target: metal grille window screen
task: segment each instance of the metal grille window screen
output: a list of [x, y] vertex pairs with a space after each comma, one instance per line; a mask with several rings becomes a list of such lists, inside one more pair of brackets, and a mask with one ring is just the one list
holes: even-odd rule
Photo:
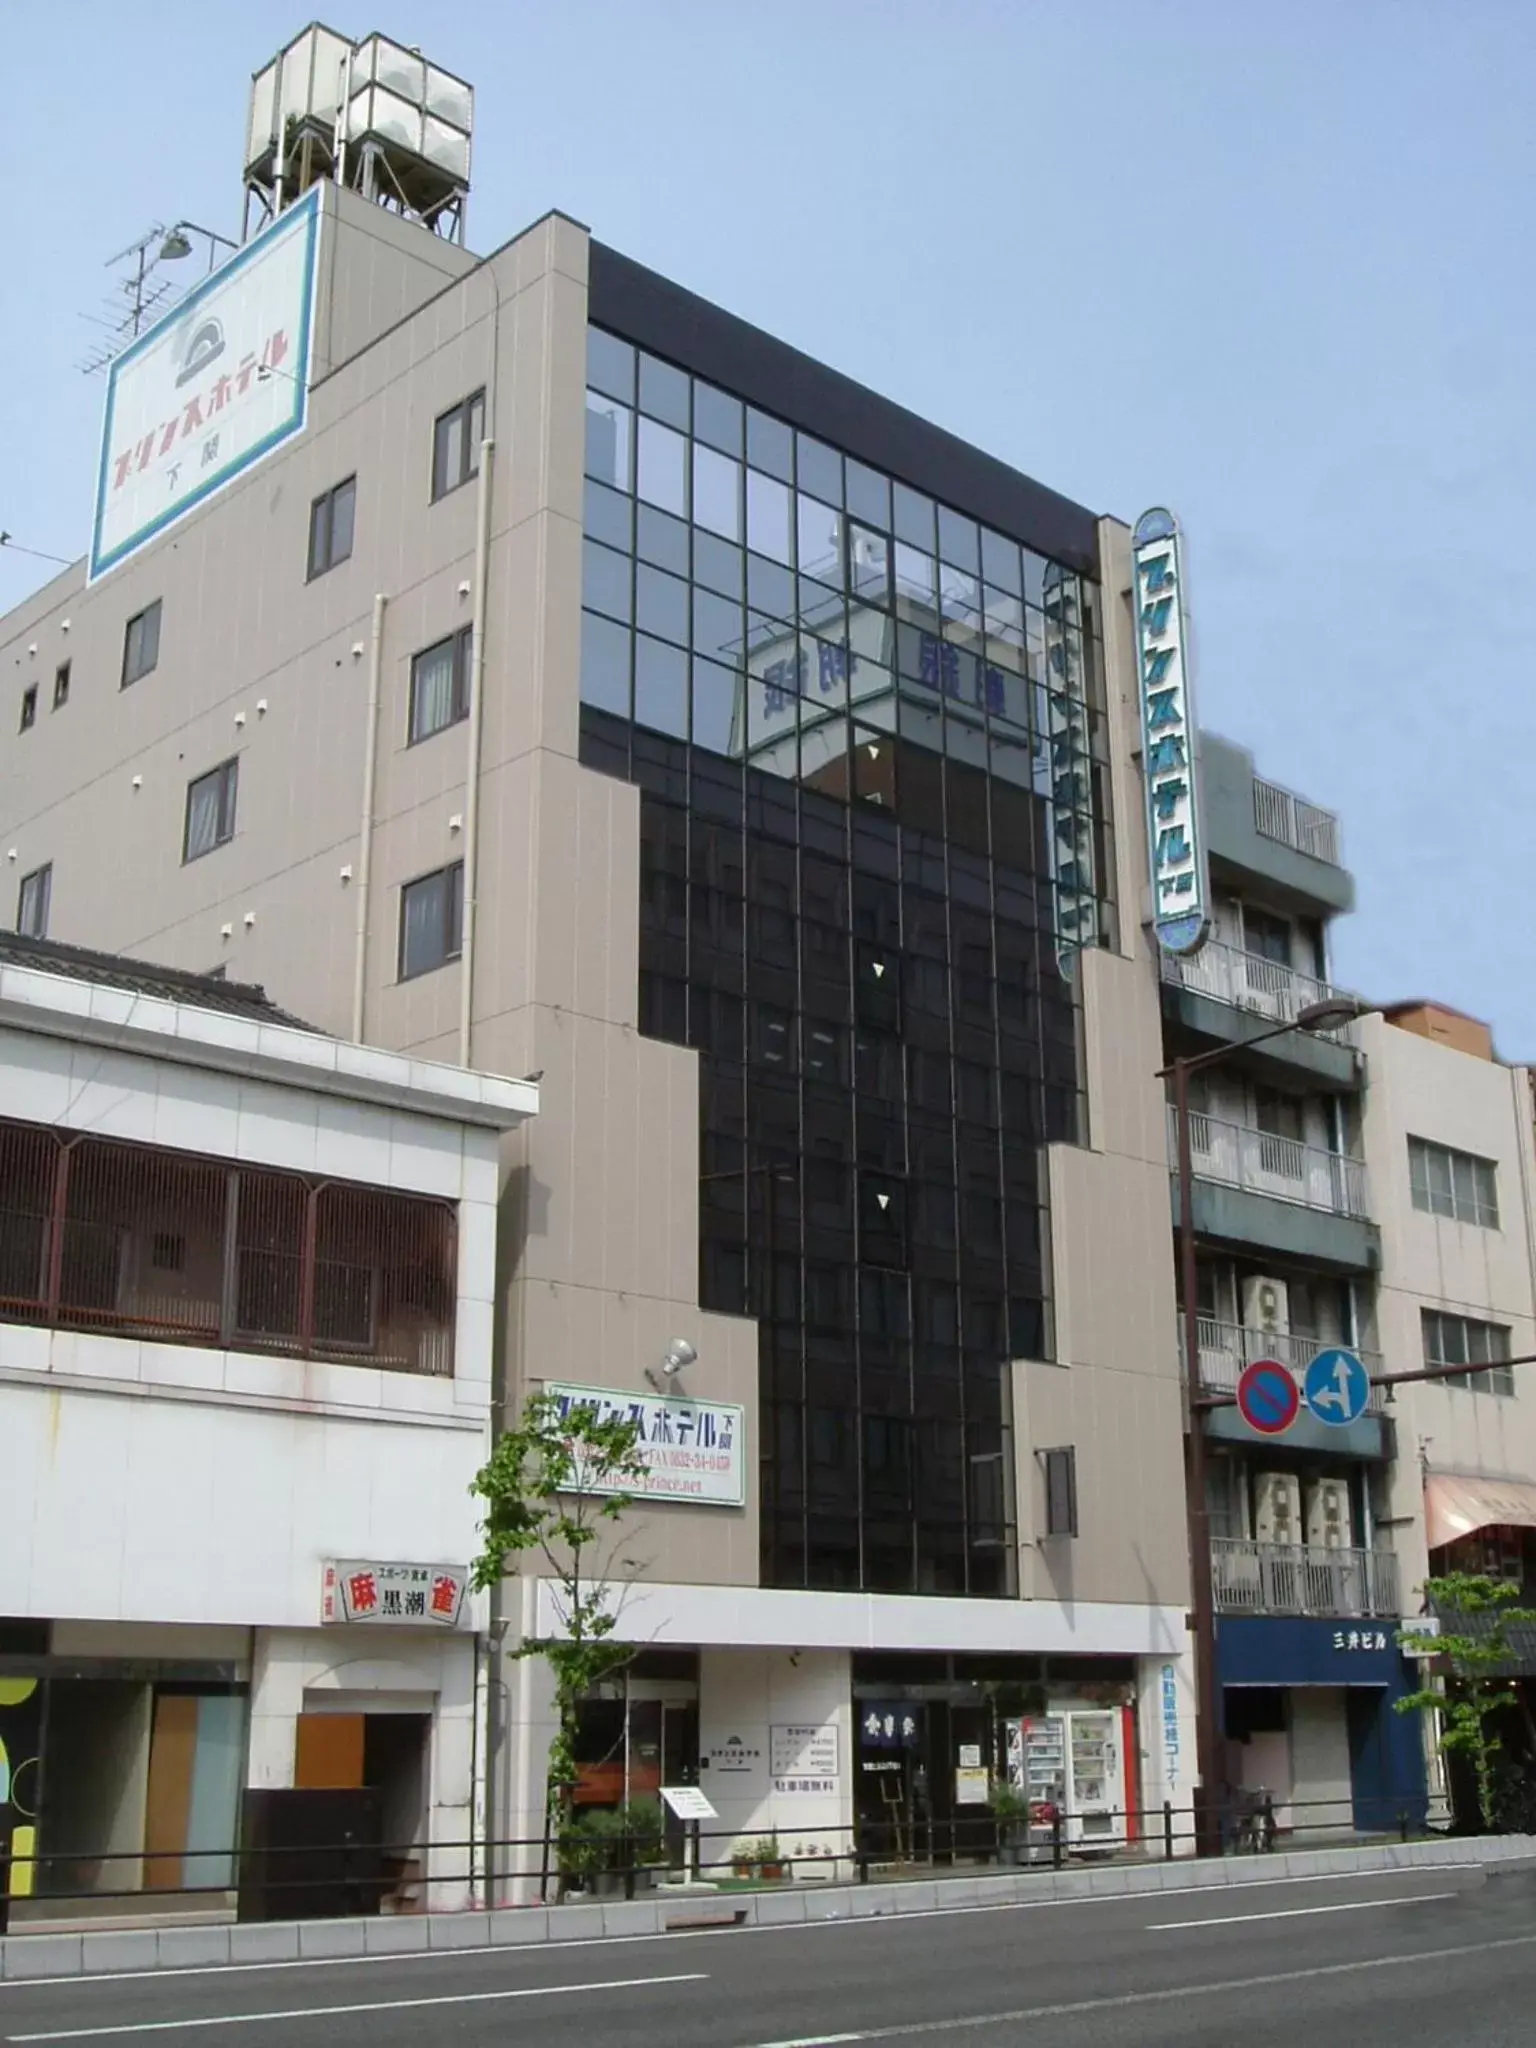
[[367, 1363], [392, 1370], [451, 1376], [456, 1302], [456, 1221], [451, 1203], [229, 1165], [156, 1149], [0, 1122], [0, 1319]]
[[1049, 1537], [1075, 1537], [1078, 1533], [1078, 1515], [1075, 1446], [1048, 1449], [1039, 1454], [1044, 1468], [1046, 1500], [1046, 1521], [1045, 1534]]

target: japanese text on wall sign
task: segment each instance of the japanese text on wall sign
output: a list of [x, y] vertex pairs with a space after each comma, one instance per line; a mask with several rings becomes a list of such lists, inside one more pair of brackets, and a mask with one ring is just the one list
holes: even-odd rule
[[1166, 1773], [1168, 1786], [1171, 1790], [1178, 1782], [1181, 1744], [1178, 1717], [1178, 1701], [1176, 1675], [1173, 1664], [1165, 1663], [1161, 1669], [1161, 1700]]
[[1134, 559], [1136, 621], [1141, 674], [1141, 724], [1153, 919], [1159, 942], [1169, 951], [1192, 952], [1204, 941], [1208, 926], [1205, 873], [1200, 834], [1191, 693], [1188, 673], [1179, 535], [1171, 515], [1161, 512], [1145, 514], [1137, 526]]
[[465, 1567], [361, 1560], [339, 1560], [326, 1564], [323, 1582], [322, 1619], [324, 1623], [377, 1623], [424, 1624], [451, 1627], [459, 1620], [469, 1576]]
[[865, 1746], [877, 1748], [912, 1747], [917, 1743], [918, 1721], [915, 1710], [909, 1707], [866, 1703], [859, 1707], [859, 1727]]
[[195, 452], [199, 469], [217, 462], [220, 445], [219, 426], [225, 414], [245, 397], [259, 373], [271, 374], [285, 362], [291, 350], [286, 330], [280, 328], [267, 339], [259, 355], [247, 352], [238, 363], [211, 378], [202, 391], [193, 393], [168, 419], [156, 424], [132, 444], [116, 453], [112, 463], [112, 492], [120, 491], [132, 475], [144, 473], [156, 459], [162, 461], [183, 442], [198, 436], [196, 448], [177, 452], [177, 459], [162, 467], [168, 495], [174, 495], [179, 487], [183, 465]]
[[646, 1472], [636, 1480], [615, 1481], [597, 1469], [579, 1473], [576, 1482], [581, 1491], [689, 1499], [714, 1505], [741, 1505], [745, 1499], [744, 1411], [737, 1405], [678, 1397], [642, 1397], [623, 1391], [549, 1382], [546, 1391], [554, 1397], [562, 1418], [578, 1408], [592, 1408], [601, 1421], [632, 1421], [636, 1428], [636, 1453]]
[[1333, 1637], [1333, 1648], [1337, 1651], [1353, 1652], [1386, 1650], [1390, 1644], [1386, 1630], [1335, 1630]]

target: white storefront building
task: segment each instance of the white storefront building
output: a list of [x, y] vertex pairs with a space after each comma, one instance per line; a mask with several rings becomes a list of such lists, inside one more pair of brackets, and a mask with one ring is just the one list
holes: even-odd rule
[[461, 1904], [469, 1894], [483, 1734], [476, 1714], [480, 1602], [467, 1585], [477, 1534], [469, 1484], [489, 1444], [499, 1138], [537, 1109], [536, 1087], [336, 1041], [295, 1026], [253, 989], [5, 936], [0, 942], [0, 1437], [0, 1833], [12, 1848], [12, 1916], [79, 1910], [80, 1895], [155, 1893], [162, 1903], [223, 1908], [240, 1879], [235, 1841], [304, 1842], [354, 1830], [376, 1898]]

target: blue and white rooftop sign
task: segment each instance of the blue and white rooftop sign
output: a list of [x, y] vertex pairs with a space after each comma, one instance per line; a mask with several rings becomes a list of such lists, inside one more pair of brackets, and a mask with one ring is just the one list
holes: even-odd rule
[[1133, 530], [1132, 551], [1140, 684], [1141, 727], [1154, 931], [1164, 950], [1184, 955], [1197, 951], [1209, 934], [1209, 887], [1199, 803], [1195, 753], [1197, 736], [1188, 658], [1188, 641], [1179, 528], [1172, 513], [1158, 507], [1143, 514]]
[[304, 427], [306, 421], [321, 194], [318, 185], [179, 302], [169, 314], [113, 360], [109, 373], [89, 563], [92, 580], [106, 573]]

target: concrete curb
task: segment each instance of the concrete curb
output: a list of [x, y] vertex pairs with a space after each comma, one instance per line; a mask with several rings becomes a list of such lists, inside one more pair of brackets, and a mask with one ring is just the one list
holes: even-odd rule
[[318, 1960], [346, 1960], [366, 1956], [514, 1946], [677, 1932], [723, 1908], [742, 1915], [740, 1925], [765, 1926], [863, 1920], [948, 1909], [1117, 1896], [1461, 1864], [1491, 1866], [1536, 1861], [1536, 1836], [1506, 1836], [1277, 1852], [1267, 1855], [999, 1873], [994, 1875], [713, 1895], [660, 1895], [588, 1906], [514, 1908], [421, 1916], [53, 1934], [12, 1934], [0, 1940], [0, 1982]]

